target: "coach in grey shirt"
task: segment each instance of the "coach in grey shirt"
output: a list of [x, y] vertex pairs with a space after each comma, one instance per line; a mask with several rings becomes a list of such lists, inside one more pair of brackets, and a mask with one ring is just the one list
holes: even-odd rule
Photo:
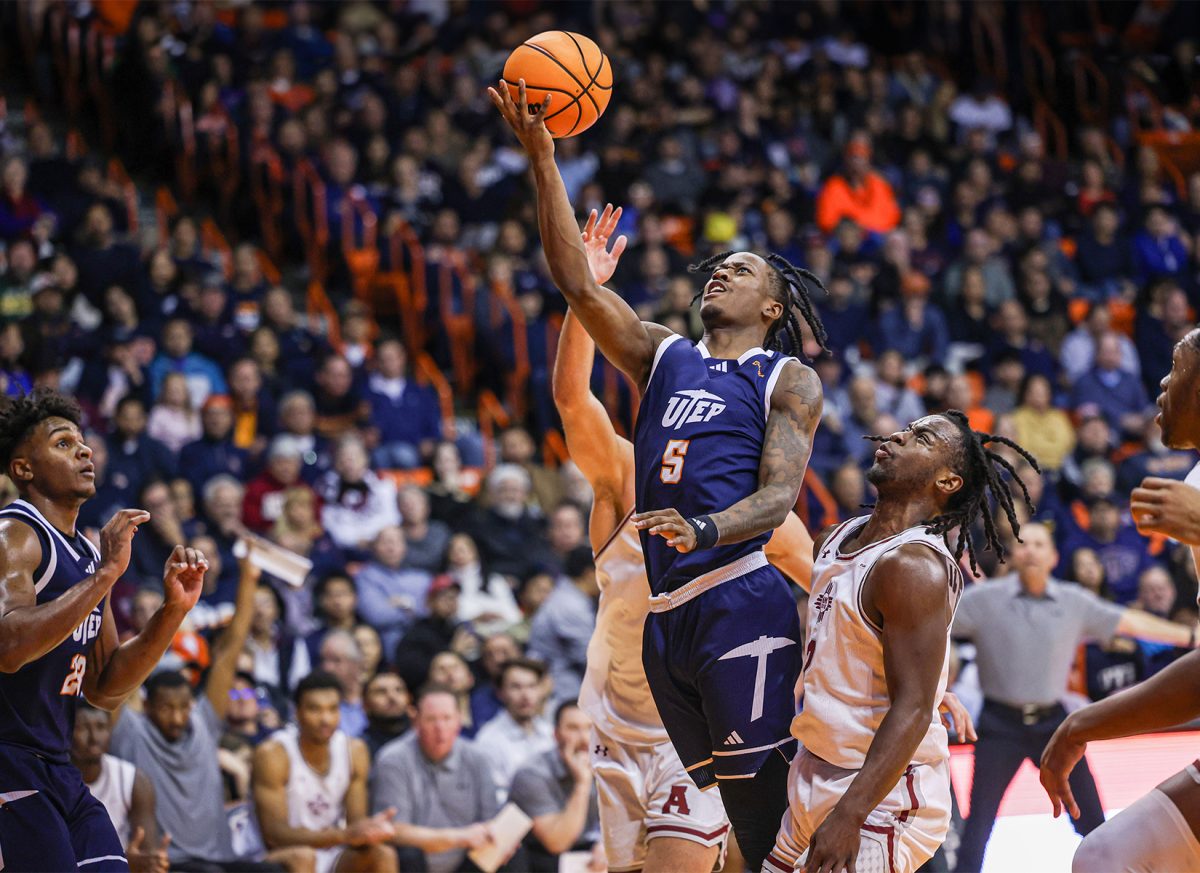
[[460, 737], [461, 718], [454, 692], [436, 686], [424, 689], [418, 696], [412, 732], [383, 746], [376, 757], [371, 779], [371, 800], [374, 813], [394, 806], [401, 869], [426, 869], [432, 873], [451, 873], [463, 865], [467, 850], [487, 844], [492, 838], [487, 824], [498, 812], [497, 793], [488, 760], [467, 740]]
[[561, 703], [555, 715], [555, 748], [535, 755], [516, 771], [509, 799], [533, 819], [531, 835], [527, 840], [529, 851], [529, 870], [534, 871], [558, 871], [558, 856], [566, 851], [592, 848], [600, 838], [598, 802], [590, 758], [590, 720], [574, 700]]
[[[1037, 765], [1050, 736], [1067, 715], [1060, 702], [1066, 692], [1069, 673], [1080, 645], [1089, 641], [1105, 642], [1117, 633], [1178, 646], [1194, 645], [1195, 635], [1192, 629], [1104, 601], [1083, 587], [1053, 579], [1049, 574], [1060, 559], [1049, 530], [1040, 523], [1021, 527], [1022, 542], [1014, 543], [1011, 557], [1016, 573], [968, 586], [960, 599], [953, 626], [953, 637], [973, 641], [984, 703], [979, 720], [969, 817], [964, 830], [956, 870], [980, 871], [986, 846], [1002, 796], [1025, 758]], [[1082, 836], [1103, 823], [1103, 810], [1085, 757], [1071, 774], [1070, 783], [1082, 815], [1072, 823]]]

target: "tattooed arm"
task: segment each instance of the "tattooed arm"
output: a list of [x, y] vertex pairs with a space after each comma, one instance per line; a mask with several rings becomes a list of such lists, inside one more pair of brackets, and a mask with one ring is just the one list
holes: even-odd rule
[[[776, 529], [782, 524], [797, 500], [812, 447], [813, 436], [821, 416], [823, 401], [820, 380], [812, 369], [796, 362], [785, 364], [772, 396], [759, 471], [759, 487], [757, 491], [724, 510], [711, 516], [719, 533], [718, 544], [737, 543]], [[696, 545], [695, 531], [675, 509], [640, 512], [634, 516], [636, 527], [666, 538], [667, 544], [681, 552], [690, 552]]]

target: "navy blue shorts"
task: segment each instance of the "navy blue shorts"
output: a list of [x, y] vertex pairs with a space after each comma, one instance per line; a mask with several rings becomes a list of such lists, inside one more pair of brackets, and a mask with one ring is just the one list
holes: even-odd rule
[[643, 661], [649, 685], [666, 730], [686, 769], [700, 788], [709, 788], [719, 779], [749, 778], [756, 774], [768, 756], [778, 750], [789, 762], [796, 748], [789, 729], [795, 712], [795, 689], [802, 662], [801, 634], [795, 601], [783, 575], [768, 565], [724, 583], [671, 610], [647, 615], [643, 643]]
[[73, 764], [52, 762], [30, 752], [13, 746], [0, 746], [0, 868], [6, 873], [21, 871], [82, 871], [88, 873], [126, 873], [129, 869], [123, 848], [106, 809], [90, 792]]

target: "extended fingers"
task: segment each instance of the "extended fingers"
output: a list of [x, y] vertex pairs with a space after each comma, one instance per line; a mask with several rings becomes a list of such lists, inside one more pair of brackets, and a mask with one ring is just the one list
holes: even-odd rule
[[605, 220], [602, 220], [601, 226], [603, 235], [608, 238], [616, 229], [618, 225], [623, 211], [622, 207], [613, 208], [611, 204], [607, 204], [605, 211]]
[[589, 240], [595, 231], [597, 223], [597, 214], [595, 208], [590, 211], [582, 233], [582, 236], [585, 241]]

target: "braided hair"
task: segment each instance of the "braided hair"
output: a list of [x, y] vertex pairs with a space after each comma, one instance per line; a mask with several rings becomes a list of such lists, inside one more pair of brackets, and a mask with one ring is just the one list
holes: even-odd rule
[[[764, 344], [769, 349], [797, 355], [803, 355], [803, 335], [799, 318], [803, 317], [821, 348], [828, 351], [826, 330], [813, 304], [810, 289], [810, 284], [827, 294], [825, 286], [817, 276], [808, 270], [795, 266], [777, 253], [769, 253], [763, 258], [772, 269], [769, 279], [773, 297], [783, 305], [783, 313], [768, 329]], [[690, 273], [710, 272], [735, 251], [731, 250], [716, 254], [688, 267]], [[693, 296], [693, 303], [703, 295], [702, 289]]]
[[[1020, 523], [1017, 517], [1013, 491], [1009, 479], [1017, 484], [1025, 504], [1032, 514], [1034, 508], [1027, 487], [1011, 463], [1001, 455], [987, 447], [993, 444], [1005, 446], [1014, 450], [1040, 475], [1041, 469], [1036, 459], [1025, 449], [1010, 439], [997, 435], [974, 431], [964, 413], [955, 408], [939, 414], [957, 426], [961, 436], [959, 452], [954, 464], [963, 479], [963, 486], [951, 496], [944, 511], [927, 523], [927, 532], [941, 535], [948, 542], [949, 533], [957, 527], [960, 534], [954, 552], [955, 561], [960, 560], [965, 548], [973, 571], [978, 575], [977, 554], [971, 528], [976, 519], [982, 518], [987, 547], [1004, 562], [1006, 551], [989, 505], [989, 495], [1004, 512], [1016, 538], [1020, 542]], [[888, 437], [872, 435], [865, 438], [880, 442], [888, 442]]]

